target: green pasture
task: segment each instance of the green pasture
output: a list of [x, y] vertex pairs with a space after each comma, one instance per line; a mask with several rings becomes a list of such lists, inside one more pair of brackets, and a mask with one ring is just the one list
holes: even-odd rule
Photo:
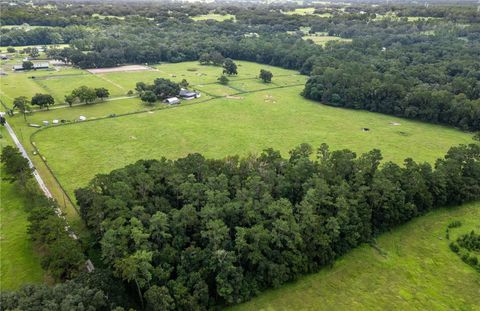
[[111, 97], [126, 95], [128, 90], [101, 77], [91, 74], [81, 74], [77, 75], [62, 75], [54, 76], [42, 79], [37, 79], [36, 83], [42, 87], [46, 92], [50, 94], [56, 99], [57, 103], [64, 103], [64, 96], [70, 93], [74, 89], [84, 85], [89, 87], [96, 88], [103, 87], [109, 89]]
[[227, 14], [223, 15], [219, 14], [211, 13], [210, 14], [200, 15], [192, 17], [193, 20], [198, 21], [212, 20], [220, 22], [231, 19], [235, 20], [235, 15]]
[[[124, 92], [130, 90], [134, 90], [137, 82], [153, 83], [154, 79], [159, 78], [165, 78], [173, 81], [180, 82], [185, 79], [189, 82], [191, 86], [218, 96], [223, 96], [238, 92], [228, 87], [218, 85], [218, 79], [222, 74], [223, 68], [219, 66], [207, 66], [201, 65], [195, 61], [182, 63], [154, 65], [154, 70], [128, 72], [113, 72], [109, 73], [95, 74], [93, 79], [100, 78], [105, 81], [110, 83], [119, 88]], [[264, 83], [257, 79], [261, 68], [273, 72], [273, 82], [278, 83], [272, 86], [285, 85], [290, 85], [293, 83], [304, 83], [305, 77], [298, 74], [292, 71], [276, 67], [265, 65], [260, 65], [255, 63], [243, 61], [235, 61], [238, 67], [238, 75], [229, 77], [232, 87], [238, 80], [238, 83], [246, 83], [256, 85], [256, 89], [260, 82], [264, 87]], [[252, 80], [246, 82], [246, 79]], [[247, 87], [247, 90], [253, 90]]]
[[66, 67], [64, 68], [59, 67], [57, 70], [53, 69], [21, 72], [8, 71], [6, 76], [0, 76], [0, 98], [6, 105], [11, 107], [14, 98], [21, 96], [25, 96], [30, 98], [37, 93], [48, 93], [55, 97], [57, 104], [63, 103], [64, 95], [78, 85], [78, 81], [93, 80], [88, 85], [94, 85], [95, 78], [90, 77], [86, 71]]
[[[109, 119], [48, 128], [37, 133], [33, 139], [42, 154], [69, 193], [78, 187], [84, 185], [97, 173], [105, 173], [140, 159], [159, 158], [163, 156], [174, 159], [197, 151], [208, 157], [221, 158], [227, 155], [257, 153], [268, 147], [279, 149], [284, 155], [292, 148], [306, 141], [316, 147], [325, 141], [334, 149], [349, 148], [360, 153], [376, 148], [381, 149], [385, 159], [401, 163], [405, 158], [414, 156], [415, 160], [432, 162], [443, 155], [452, 145], [472, 142], [471, 135], [450, 128], [400, 119], [370, 112], [335, 108], [304, 99], [299, 95], [303, 87], [296, 86], [243, 94], [234, 98], [219, 98], [188, 106], [179, 106], [175, 108]], [[366, 126], [370, 131], [361, 131]], [[416, 146], [414, 155], [411, 147]], [[394, 121], [401, 125], [391, 125]], [[111, 103], [105, 103], [105, 109]], [[52, 116], [58, 112], [51, 111]]]
[[205, 94], [217, 97], [222, 97], [235, 94], [235, 93], [239, 93], [239, 91], [230, 87], [227, 85], [222, 85], [217, 83], [213, 83], [213, 84], [202, 85], [200, 84], [193, 87], [191, 87], [201, 92], [203, 97], [203, 94]]
[[[377, 240], [377, 244], [384, 254], [367, 245], [355, 249], [336, 261], [332, 268], [324, 268], [318, 273], [302, 277], [297, 281], [264, 293], [250, 301], [229, 309], [234, 311], [317, 310], [479, 310], [480, 302], [480, 274], [461, 260], [458, 256], [449, 249], [449, 242], [445, 237], [445, 229], [452, 220], [459, 220], [463, 223], [462, 227], [450, 231], [460, 234], [473, 229], [480, 230], [480, 203], [473, 203], [458, 207], [438, 210], [416, 219], [390, 232], [381, 235]], [[451, 240], [457, 238], [451, 233]]]
[[[2, 168], [0, 166], [0, 291], [17, 289], [27, 283], [40, 283], [44, 278], [44, 273], [40, 265], [40, 259], [33, 249], [33, 244], [27, 232], [28, 221], [27, 218], [28, 214], [24, 209], [24, 203], [15, 186], [7, 180]], [[2, 127], [0, 127], [0, 145], [2, 148], [8, 143], [7, 138], [8, 132]]]

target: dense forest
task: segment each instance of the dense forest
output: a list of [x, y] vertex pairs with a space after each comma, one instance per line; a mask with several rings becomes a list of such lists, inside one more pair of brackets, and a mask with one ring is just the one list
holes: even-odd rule
[[[96, 239], [94, 244], [82, 242], [69, 236], [62, 219], [54, 213], [56, 202], [43, 198], [31, 177], [31, 169], [16, 148], [4, 147], [1, 159], [6, 171], [28, 203], [31, 238], [43, 251], [42, 265], [56, 278], [69, 281], [50, 287], [43, 285], [29, 285], [16, 292], [0, 292], [0, 303], [3, 309], [37, 310], [47, 307], [51, 309], [122, 310], [130, 308], [153, 310], [201, 310], [243, 302], [267, 288], [278, 286], [303, 274], [317, 271], [361, 243], [374, 243], [378, 234], [438, 207], [480, 199], [480, 144], [455, 146], [433, 166], [406, 159], [403, 166], [388, 162], [383, 163], [380, 151], [374, 150], [359, 156], [349, 150], [330, 151], [324, 143], [316, 150], [304, 143], [292, 150], [285, 159], [276, 151], [268, 149], [258, 156], [242, 158], [235, 156], [219, 160], [209, 160], [197, 153], [177, 160], [144, 160], [107, 174], [97, 175], [86, 188], [78, 189], [76, 195], [82, 217]], [[471, 233], [460, 238], [450, 245], [468, 264], [477, 265], [476, 256], [467, 252], [478, 250], [478, 235]], [[82, 251], [99, 252], [103, 262], [91, 273], [82, 272], [85, 258]]]
[[382, 156], [378, 149], [359, 156], [349, 150], [332, 151], [324, 144], [314, 151], [310, 145], [304, 144], [290, 151], [288, 158], [283, 158], [280, 153], [271, 149], [265, 150], [261, 155], [244, 158], [230, 157], [223, 160], [208, 160], [198, 153], [173, 161], [165, 159], [141, 161], [105, 175], [97, 175], [86, 188], [78, 189], [76, 194], [82, 217], [97, 237], [104, 263], [119, 277], [138, 289], [140, 299], [144, 297], [146, 306], [161, 305], [178, 310], [196, 310], [245, 301], [267, 288], [278, 286], [305, 273], [314, 272], [361, 243], [374, 241], [376, 235], [435, 208], [480, 199], [480, 145], [476, 144], [451, 148], [445, 158], [437, 161], [434, 167], [427, 163], [417, 163], [411, 159], [406, 159], [403, 166], [388, 162], [381, 164]]

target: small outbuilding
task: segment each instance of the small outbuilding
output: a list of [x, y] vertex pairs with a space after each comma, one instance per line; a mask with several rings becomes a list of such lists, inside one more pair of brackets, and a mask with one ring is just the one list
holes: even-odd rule
[[40, 69], [48, 69], [49, 67], [49, 63], [47, 62], [45, 63], [36, 63], [33, 65], [33, 69], [35, 70]]
[[[32, 69], [34, 70], [45, 69], [49, 69], [49, 63], [34, 63]], [[21, 71], [25, 70], [22, 63], [22, 65], [14, 65], [13, 68], [14, 71]]]
[[200, 97], [200, 93], [196, 91], [192, 91], [185, 89], [181, 89], [180, 93], [179, 91], [179, 96], [184, 99], [189, 100], [194, 99]]
[[175, 97], [170, 97], [172, 98], [168, 98], [164, 100], [164, 102], [171, 105], [174, 104], [179, 104], [180, 102], [179, 98]]

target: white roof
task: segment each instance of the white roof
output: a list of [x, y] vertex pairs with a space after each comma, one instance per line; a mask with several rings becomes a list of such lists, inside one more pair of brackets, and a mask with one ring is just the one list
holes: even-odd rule
[[166, 101], [169, 102], [173, 102], [178, 101], [180, 100], [176, 97], [170, 97], [172, 98], [167, 98]]

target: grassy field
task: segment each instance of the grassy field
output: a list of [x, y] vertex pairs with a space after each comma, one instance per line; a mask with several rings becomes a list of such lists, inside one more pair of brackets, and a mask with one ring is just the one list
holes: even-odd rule
[[[221, 158], [227, 155], [256, 153], [268, 147], [278, 148], [284, 155], [292, 148], [305, 141], [318, 147], [323, 141], [329, 143], [333, 149], [349, 148], [361, 153], [374, 148], [382, 149], [385, 159], [400, 162], [411, 155], [418, 161], [433, 161], [444, 154], [451, 145], [471, 142], [471, 135], [449, 128], [405, 120], [379, 114], [330, 107], [306, 100], [299, 96], [303, 86], [295, 86], [242, 94], [234, 98], [220, 98], [185, 107], [163, 110], [123, 117], [49, 128], [36, 134], [33, 139], [40, 151], [69, 193], [78, 187], [84, 185], [98, 172], [105, 173], [140, 159], [161, 157], [176, 158], [192, 152], [200, 152], [209, 157]], [[61, 110], [50, 112], [51, 118]], [[411, 146], [416, 146], [415, 155], [411, 151]], [[363, 127], [371, 128], [369, 132], [362, 131]], [[397, 122], [402, 125], [394, 126], [390, 122]], [[106, 104], [100, 108], [106, 109], [110, 103]], [[63, 108], [62, 113], [71, 110]], [[41, 117], [47, 116], [42, 112]]]
[[193, 20], [198, 21], [213, 20], [221, 22], [227, 20], [231, 19], [235, 20], [235, 16], [230, 14], [226, 14], [224, 15], [211, 13], [209, 14], [201, 15], [192, 17]]
[[111, 82], [96, 75], [90, 74], [81, 74], [77, 75], [59, 75], [35, 80], [36, 83], [55, 98], [57, 103], [64, 103], [64, 96], [70, 93], [74, 89], [84, 85], [89, 87], [96, 88], [102, 87], [107, 88], [110, 92], [110, 96], [121, 96], [126, 94], [128, 90], [126, 90]]
[[449, 241], [445, 239], [445, 229], [450, 221], [459, 219], [463, 223], [462, 227], [452, 230], [451, 240], [456, 239], [456, 235], [474, 230], [480, 230], [480, 203], [473, 203], [460, 207], [438, 210], [416, 219], [388, 233], [381, 235], [377, 241], [379, 247], [386, 252], [386, 256], [381, 255], [378, 251], [366, 244], [352, 251], [337, 261], [332, 268], [325, 268], [318, 273], [303, 277], [296, 282], [268, 291], [247, 303], [231, 308], [232, 311], [283, 310], [480, 310], [480, 274], [461, 260], [448, 246]]
[[[14, 185], [5, 179], [5, 175], [0, 166], [0, 291], [17, 289], [22, 285], [26, 283], [40, 283], [44, 278], [44, 273], [40, 265], [40, 261], [39, 257], [34, 251], [32, 243], [27, 233], [27, 214], [24, 210], [24, 204], [22, 200], [18, 195], [17, 190]], [[0, 146], [3, 148], [7, 143], [6, 135], [8, 135], [5, 129], [1, 126], [0, 131], [3, 138], [0, 138]]]
[[333, 42], [331, 41], [340, 42], [349, 42], [353, 41], [351, 39], [347, 39], [334, 36], [322, 35], [307, 35], [302, 37], [305, 40], [312, 40], [315, 44], [324, 46], [327, 42]]
[[[205, 84], [216, 83], [211, 88], [211, 93], [218, 96], [228, 95], [238, 92], [235, 87], [236, 81], [248, 79], [253, 80], [258, 76], [260, 69], [270, 70], [274, 76], [274, 83], [267, 85], [263, 84], [260, 80], [247, 82], [259, 86], [272, 87], [282, 85], [290, 85], [294, 72], [271, 66], [239, 61], [237, 62], [239, 75], [230, 77], [233, 88], [221, 86], [217, 82], [218, 77], [222, 74], [223, 67], [203, 66], [196, 62], [186, 62], [178, 64], [166, 64], [154, 65], [154, 70], [130, 72], [117, 72], [98, 74], [91, 74], [84, 70], [58, 67], [47, 70], [24, 72], [11, 72], [11, 66], [18, 61], [11, 60], [3, 63], [4, 70], [9, 73], [5, 76], [0, 76], [0, 99], [10, 108], [15, 97], [24, 96], [30, 98], [37, 93], [50, 93], [55, 99], [57, 104], [63, 104], [65, 95], [71, 92], [74, 88], [84, 85], [91, 87], [106, 87], [110, 92], [111, 97], [124, 96], [130, 90], [134, 90], [137, 82], [153, 83], [154, 78], [165, 78], [179, 82], [185, 79], [193, 86], [197, 86], [199, 90], [207, 91]], [[294, 79], [300, 83], [305, 82], [305, 77], [296, 74]]]
[[[93, 80], [92, 77], [87, 76], [86, 72], [81, 70], [68, 68], [65, 68], [56, 70], [52, 69], [48, 70], [41, 70], [30, 72], [9, 72], [7, 76], [0, 76], [0, 98], [7, 106], [11, 107], [13, 103], [14, 98], [21, 96], [25, 96], [30, 98], [37, 93], [49, 93], [56, 98], [56, 104], [63, 103], [64, 95], [78, 85], [76, 81], [73, 85], [68, 83], [74, 79], [77, 81]], [[92, 82], [88, 83], [93, 86]], [[99, 82], [102, 83], [101, 79]]]
[[[401, 163], [404, 158], [413, 156], [415, 160], [432, 162], [443, 155], [451, 145], [472, 142], [470, 134], [445, 127], [406, 120], [368, 112], [330, 107], [304, 99], [299, 95], [306, 78], [293, 71], [252, 63], [238, 61], [239, 74], [226, 86], [215, 83], [223, 68], [210, 66], [202, 66], [195, 62], [156, 65], [152, 71], [92, 75], [80, 70], [64, 71], [64, 77], [43, 71], [34, 83], [43, 90], [59, 96], [79, 78], [113, 85], [122, 92], [132, 89], [138, 81], [151, 83], [157, 76], [179, 81], [185, 79], [196, 89], [205, 92], [200, 99], [186, 102], [172, 108], [159, 104], [152, 108], [141, 103], [138, 98], [114, 100], [98, 104], [38, 112], [28, 116], [28, 122], [40, 124], [44, 120], [76, 120], [81, 114], [94, 121], [49, 127], [41, 131], [27, 126], [20, 115], [8, 119], [33, 158], [35, 165], [59, 201], [63, 195], [57, 182], [38, 156], [34, 156], [30, 138], [69, 195], [73, 197], [73, 190], [84, 185], [98, 173], [105, 173], [140, 159], [167, 157], [177, 158], [193, 152], [200, 152], [208, 157], [221, 158], [227, 155], [257, 153], [268, 147], [277, 148], [284, 156], [292, 148], [305, 141], [316, 147], [325, 141], [334, 149], [349, 148], [359, 153], [376, 148], [381, 149], [385, 159]], [[333, 269], [327, 269], [275, 291], [271, 291], [247, 304], [237, 307], [249, 310], [265, 310], [316, 309], [319, 305], [329, 309], [346, 309], [353, 306], [363, 309], [385, 309], [389, 302], [398, 300], [399, 310], [411, 304], [420, 309], [430, 306], [446, 310], [457, 304], [469, 311], [474, 302], [475, 286], [480, 281], [455, 254], [436, 249], [448, 242], [438, 239], [450, 217], [464, 217], [468, 228], [480, 214], [471, 205], [462, 209], [438, 211], [381, 237], [378, 244], [389, 254], [386, 259], [368, 246], [361, 247], [338, 261]], [[82, 230], [82, 225], [72, 205], [66, 208], [69, 221], [77, 232]], [[257, 78], [260, 69], [267, 69], [273, 72], [272, 83], [265, 84]], [[132, 112], [141, 113], [121, 117], [93, 120], [115, 114], [123, 114]], [[446, 271], [452, 257], [454, 261], [451, 272]], [[424, 260], [422, 249], [432, 256]], [[433, 297], [432, 305], [427, 305], [429, 297]], [[368, 132], [361, 131], [366, 127], [370, 128]], [[410, 149], [415, 145], [415, 155]], [[462, 275], [457, 280], [453, 275]], [[67, 80], [72, 83], [60, 83]]]

